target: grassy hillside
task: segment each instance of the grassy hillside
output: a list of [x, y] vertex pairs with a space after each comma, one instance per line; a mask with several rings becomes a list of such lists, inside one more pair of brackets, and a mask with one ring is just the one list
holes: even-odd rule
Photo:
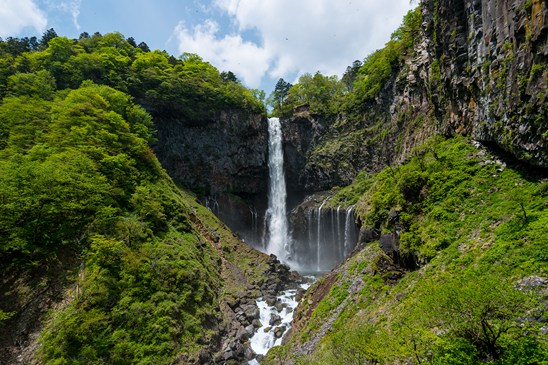
[[334, 364], [400, 364], [404, 363], [459, 364], [493, 363], [500, 364], [546, 364], [548, 345], [546, 341], [546, 303], [548, 299], [547, 256], [548, 230], [548, 184], [546, 180], [508, 166], [485, 150], [460, 137], [446, 140], [436, 139], [415, 149], [414, 157], [401, 166], [384, 170], [376, 175], [360, 176], [354, 185], [340, 190], [334, 198], [337, 203], [355, 203], [363, 230], [376, 230], [381, 239], [369, 243], [341, 266], [315, 284], [309, 291], [297, 313], [296, 329], [286, 346], [273, 350], [265, 363]]
[[[169, 56], [158, 52], [145, 52], [131, 45], [118, 34], [73, 40], [57, 37], [35, 50], [8, 50], [9, 42], [1, 42], [2, 78], [0, 113], [0, 296], [0, 362], [7, 363], [17, 357], [46, 364], [137, 363], [169, 364], [176, 361], [190, 364], [208, 362], [221, 345], [221, 333], [230, 329], [230, 319], [223, 314], [223, 304], [229, 295], [243, 295], [267, 268], [267, 257], [254, 252], [239, 240], [208, 211], [174, 184], [160, 165], [149, 145], [154, 142], [151, 116], [127, 94], [120, 90], [139, 88], [141, 100], [152, 100], [151, 90], [172, 82], [193, 85], [180, 100], [199, 98], [217, 106], [261, 108], [259, 103], [240, 85], [233, 81], [224, 81], [217, 70], [194, 56], [168, 63]], [[179, 94], [165, 91], [154, 98], [153, 106]], [[204, 105], [196, 103], [187, 113], [203, 115]], [[154, 76], [161, 82], [147, 88], [140, 84]], [[192, 80], [206, 80], [209, 76], [209, 84], [192, 84]], [[94, 78], [120, 89], [94, 83]], [[207, 91], [215, 96], [210, 100], [202, 96]]]

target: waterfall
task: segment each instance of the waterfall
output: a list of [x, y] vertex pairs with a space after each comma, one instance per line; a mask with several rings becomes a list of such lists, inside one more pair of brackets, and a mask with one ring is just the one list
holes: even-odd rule
[[344, 248], [344, 255], [346, 256], [348, 253], [348, 248], [355, 242], [352, 242], [352, 234], [351, 230], [352, 228], [352, 224], [354, 224], [353, 214], [352, 213], [353, 208], [352, 206], [348, 208], [347, 207], [345, 226]]
[[217, 216], [219, 216], [220, 211], [220, 207], [215, 196], [209, 196], [205, 197], [205, 205], [208, 210], [209, 210]]
[[268, 218], [269, 240], [267, 246], [268, 252], [276, 255], [282, 262], [286, 261], [288, 249], [288, 226], [286, 212], [286, 189], [284, 173], [284, 167], [281, 124], [278, 118], [269, 118], [268, 128], [269, 144], [269, 156], [268, 163], [270, 188], [269, 186], [268, 207], [267, 214]]
[[251, 224], [252, 238], [252, 242], [257, 243], [259, 234], [258, 231], [258, 214], [256, 208], [252, 205], [249, 209], [251, 216]]
[[[340, 217], [340, 210], [341, 206], [340, 205], [337, 207], [336, 214], [336, 236], [337, 234], [336, 242], [340, 242], [341, 240], [341, 229], [340, 224], [341, 226]], [[339, 246], [339, 255], [341, 260], [344, 259], [345, 253], [343, 250], [343, 248], [340, 244]]]
[[321, 251], [321, 211], [324, 205], [328, 199], [329, 197], [322, 202], [318, 209], [317, 234], [317, 270], [319, 273], [320, 269]]

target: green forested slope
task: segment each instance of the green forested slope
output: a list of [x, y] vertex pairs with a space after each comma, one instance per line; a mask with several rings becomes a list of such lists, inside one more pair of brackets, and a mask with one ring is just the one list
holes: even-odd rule
[[416, 149], [413, 157], [403, 165], [386, 169], [376, 175], [360, 176], [354, 185], [340, 190], [332, 199], [334, 205], [355, 203], [362, 229], [379, 231], [380, 238], [368, 243], [342, 266], [311, 287], [297, 313], [296, 331], [287, 345], [269, 354], [267, 363], [277, 364], [291, 361], [304, 364], [399, 364], [403, 363], [462, 364], [494, 363], [499, 364], [546, 364], [548, 345], [546, 341], [546, 302], [548, 298], [548, 254], [548, 181], [514, 169], [464, 138], [443, 139], [439, 138]]
[[[174, 184], [160, 165], [149, 145], [154, 141], [151, 116], [124, 91], [134, 91], [136, 98], [158, 113], [178, 112], [174, 108], [183, 108], [186, 113], [203, 116], [216, 107], [262, 109], [261, 104], [237, 82], [224, 80], [218, 71], [195, 56], [187, 56], [184, 61], [173, 59], [161, 52], [146, 52], [130, 45], [119, 33], [74, 40], [58, 37], [27, 52], [9, 48], [9, 42], [0, 42], [2, 66], [0, 120], [0, 271], [2, 277], [0, 297], [0, 345], [3, 349], [0, 362], [12, 361], [19, 354], [49, 364], [134, 363], [153, 364], [208, 362], [220, 347], [220, 332], [229, 326], [221, 311], [221, 304], [226, 297], [246, 290], [267, 267], [266, 257], [254, 252], [237, 239], [208, 211]], [[22, 353], [30, 345], [31, 355]], [[178, 104], [165, 98], [177, 98]]]
[[[91, 36], [84, 32], [77, 41], [62, 37], [57, 37], [54, 31], [50, 30], [44, 34], [40, 42], [35, 40], [10, 38], [0, 42], [0, 96], [3, 97], [24, 87], [25, 80], [40, 72], [40, 77], [51, 80], [58, 90], [78, 88], [84, 80], [90, 80], [96, 83], [110, 86], [133, 96], [155, 116], [189, 118], [197, 121], [210, 117], [215, 110], [240, 108], [260, 112], [264, 110], [264, 105], [253, 96], [256, 92], [243, 87], [231, 71], [220, 72], [195, 54], [185, 54], [178, 59], [160, 51], [149, 51], [145, 44], [137, 46], [132, 38], [126, 39], [121, 33], [110, 33], [103, 35], [96, 33]], [[36, 90], [27, 90], [36, 95], [47, 96], [49, 89], [43, 89], [35, 85]], [[49, 87], [50, 81], [45, 86]]]

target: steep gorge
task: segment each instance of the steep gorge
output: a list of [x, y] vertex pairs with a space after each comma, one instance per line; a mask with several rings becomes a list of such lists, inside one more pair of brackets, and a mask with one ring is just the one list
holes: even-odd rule
[[[418, 11], [421, 20], [411, 46], [390, 65], [390, 71], [375, 94], [357, 97], [353, 106], [325, 116], [302, 108], [282, 120], [285, 166], [294, 237], [307, 243], [296, 250], [308, 267], [320, 272], [336, 266], [312, 287], [296, 313], [296, 325], [284, 347], [276, 349], [264, 360], [265, 364], [345, 362], [395, 363], [432, 361], [433, 352], [446, 360], [456, 354], [471, 353], [470, 363], [493, 360], [497, 353], [454, 337], [435, 316], [420, 318], [438, 301], [453, 298], [442, 290], [447, 281], [473, 304], [507, 292], [516, 305], [504, 301], [504, 311], [514, 311], [531, 335], [505, 338], [502, 350], [545, 355], [546, 343], [538, 340], [545, 331], [542, 303], [546, 303], [546, 181], [542, 176], [548, 166], [547, 92], [548, 20], [546, 1], [423, 0]], [[152, 114], [158, 134], [153, 146], [162, 166], [144, 145], [133, 163], [134, 148], [113, 153], [101, 132], [91, 136], [105, 143], [85, 150], [95, 162], [82, 161], [95, 168], [100, 183], [106, 170], [112, 186], [104, 191], [110, 205], [96, 214], [83, 209], [82, 237], [60, 237], [63, 246], [42, 261], [49, 271], [44, 275], [39, 266], [19, 271], [11, 256], [25, 255], [11, 239], [12, 231], [2, 227], [2, 256], [10, 263], [2, 282], [1, 347], [8, 350], [1, 361], [33, 360], [41, 321], [48, 318], [46, 340], [49, 359], [113, 359], [126, 356], [168, 363], [240, 363], [253, 356], [246, 341], [257, 326], [256, 296], [270, 296], [299, 279], [276, 260], [247, 247], [199, 203], [205, 205], [249, 244], [259, 247], [267, 205], [268, 175], [267, 119], [259, 110], [236, 103], [195, 106], [194, 101], [210, 99], [150, 77], [168, 63], [166, 55], [136, 53], [130, 70], [139, 69], [149, 56], [147, 72], [128, 79], [143, 78], [137, 84], [111, 86], [135, 91], [134, 97]], [[42, 118], [29, 109], [21, 111], [25, 118], [9, 118], [19, 99], [32, 97], [24, 94], [4, 97], [0, 133], [4, 172], [0, 181], [11, 193], [25, 170], [16, 164], [51, 162], [45, 147], [64, 133], [50, 138], [43, 117], [50, 115], [50, 101], [41, 101]], [[109, 114], [125, 134], [132, 116], [114, 108], [130, 98], [88, 82], [85, 97], [72, 100], [76, 108], [67, 120], [80, 116], [99, 118]], [[157, 341], [156, 337], [133, 340], [121, 317], [139, 321], [143, 326], [160, 317], [177, 324], [175, 336], [164, 321], [160, 331], [141, 330], [142, 336], [170, 335], [170, 341]], [[47, 190], [68, 183], [56, 172], [52, 181], [31, 176], [40, 186], [40, 201], [27, 191], [34, 213], [52, 204]], [[44, 216], [36, 215], [36, 222], [51, 218], [56, 226], [64, 223], [61, 197]], [[21, 226], [41, 253], [40, 224]], [[361, 231], [357, 250], [344, 236], [356, 219]], [[16, 134], [28, 119], [43, 131], [44, 136]], [[141, 281], [154, 284], [150, 302], [138, 297]], [[169, 303], [185, 289], [189, 293], [188, 308]], [[333, 261], [319, 257], [334, 240], [344, 245], [332, 251]], [[206, 67], [200, 60], [183, 60], [174, 68], [173, 75], [193, 63]], [[519, 161], [508, 165], [491, 151], [508, 153]], [[513, 289], [540, 295], [532, 305]], [[59, 85], [58, 111], [67, 93]], [[28, 157], [11, 159], [9, 147]], [[6, 223], [17, 224], [10, 214], [1, 215]], [[101, 111], [96, 113], [86, 102], [91, 99]], [[483, 298], [470, 297], [472, 292], [488, 293]], [[143, 87], [158, 82], [158, 92]], [[168, 353], [153, 346], [170, 344]], [[13, 194], [3, 193], [2, 200], [14, 199]], [[198, 196], [178, 189], [171, 180]], [[69, 77], [59, 72], [57, 84]], [[481, 144], [497, 148], [488, 152]], [[54, 307], [54, 317], [45, 316]], [[150, 348], [140, 349], [150, 340]]]

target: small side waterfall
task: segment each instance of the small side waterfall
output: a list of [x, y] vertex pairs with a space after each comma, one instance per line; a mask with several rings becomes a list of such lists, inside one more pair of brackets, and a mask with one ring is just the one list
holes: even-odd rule
[[322, 209], [328, 199], [327, 197], [318, 208], [317, 223], [317, 262], [316, 269], [319, 273], [321, 270], [321, 241], [323, 237], [322, 238], [321, 229], [321, 223]]
[[331, 269], [346, 258], [353, 250], [357, 244], [359, 231], [354, 214], [354, 207], [345, 208], [341, 206], [335, 207], [328, 207], [328, 199], [324, 198], [321, 203], [317, 200], [312, 200], [293, 210], [291, 216], [292, 263], [302, 273], [320, 273]]
[[351, 207], [347, 208], [345, 224], [344, 237], [344, 255], [346, 256], [349, 252], [348, 253], [348, 248], [352, 245], [353, 241], [354, 241], [352, 233], [353, 233], [351, 222], [353, 207], [352, 205]]
[[268, 209], [266, 214], [268, 227], [268, 242], [266, 246], [267, 252], [275, 254], [282, 262], [286, 262], [288, 257], [289, 245], [288, 225], [286, 211], [286, 186], [285, 182], [281, 124], [278, 118], [269, 118], [268, 128], [269, 142], [269, 157], [268, 161], [269, 173], [269, 184]]

